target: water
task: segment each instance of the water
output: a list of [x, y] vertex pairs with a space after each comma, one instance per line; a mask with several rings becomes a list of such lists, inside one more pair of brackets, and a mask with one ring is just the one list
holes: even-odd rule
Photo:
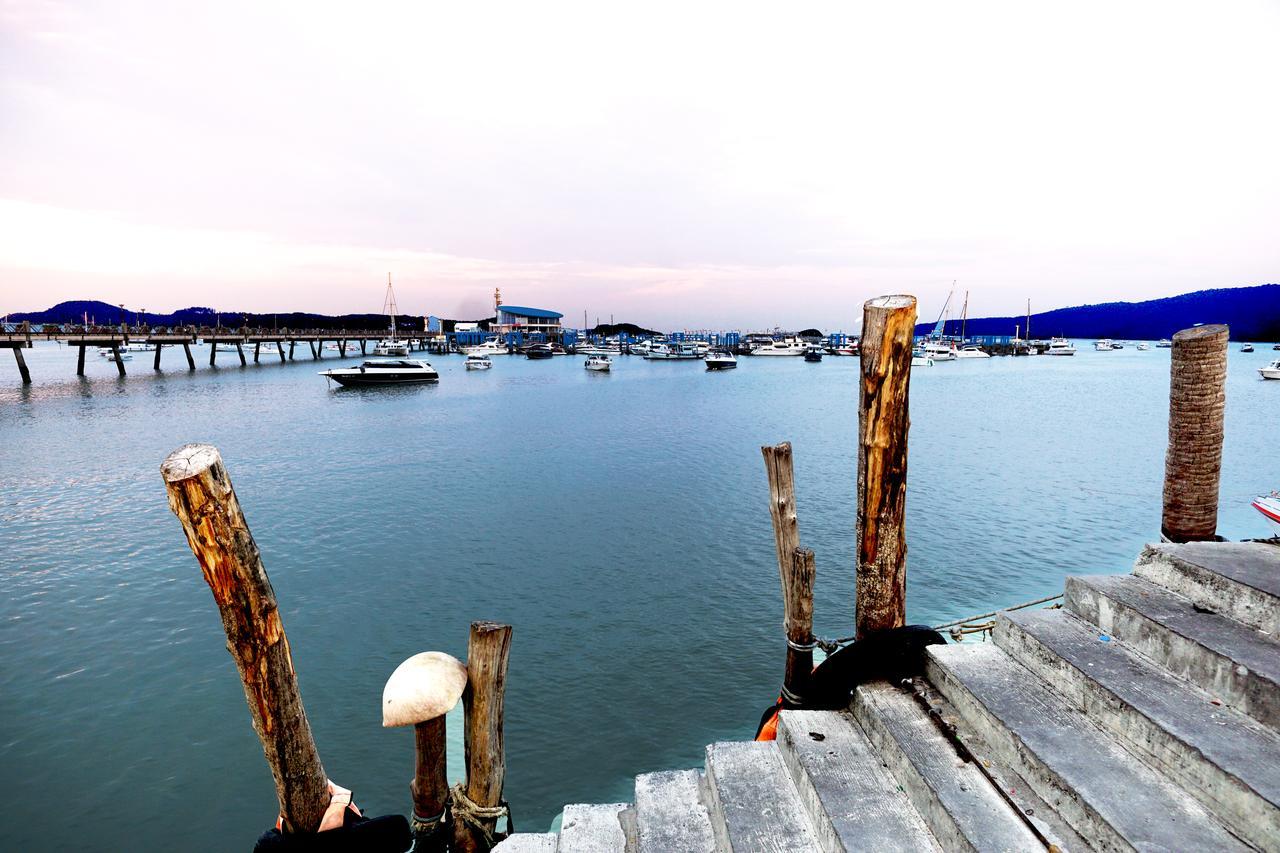
[[[407, 812], [413, 743], [410, 731], [380, 728], [381, 686], [402, 658], [432, 648], [464, 657], [469, 621], [495, 618], [515, 625], [507, 699], [508, 795], [520, 829], [546, 829], [565, 801], [628, 801], [637, 772], [699, 765], [708, 741], [746, 738], [777, 691], [783, 659], [780, 600], [760, 444], [793, 441], [801, 540], [818, 554], [816, 622], [821, 635], [847, 634], [852, 624], [857, 360], [743, 359], [736, 371], [707, 374], [698, 364], [619, 359], [610, 376], [584, 371], [577, 357], [538, 362], [499, 357], [489, 372], [467, 374], [460, 358], [435, 357], [439, 387], [333, 391], [309, 362], [206, 368], [188, 374], [179, 350], [166, 352], [161, 374], [139, 353], [119, 380], [112, 365], [91, 357], [85, 380], [74, 377], [75, 350], [43, 343], [26, 354], [37, 384], [21, 390], [13, 365], [0, 364], [0, 774], [10, 799], [0, 826], [0, 848], [23, 849], [77, 845], [119, 849], [243, 849], [273, 821], [274, 793], [210, 594], [165, 499], [158, 464], [181, 443], [204, 440], [220, 447], [279, 598], [308, 712], [327, 772], [373, 813]], [[1168, 351], [1095, 353], [1082, 342], [1076, 358], [990, 359], [914, 370], [909, 497], [909, 620], [932, 624], [1059, 591], [1068, 572], [1125, 572], [1143, 543], [1157, 536], [1167, 413]], [[1271, 350], [1242, 355], [1232, 347], [1220, 532], [1231, 539], [1268, 533], [1247, 500], [1280, 484], [1280, 458], [1273, 445], [1280, 384], [1257, 379]], [[461, 749], [454, 740], [451, 773], [460, 773]]]

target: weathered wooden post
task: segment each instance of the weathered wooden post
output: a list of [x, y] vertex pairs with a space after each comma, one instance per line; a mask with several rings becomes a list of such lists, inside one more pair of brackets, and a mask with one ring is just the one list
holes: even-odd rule
[[158, 341], [154, 343], [155, 350], [153, 362], [153, 370], [159, 370], [161, 366], [161, 352], [163, 344]]
[[221, 613], [228, 648], [239, 669], [249, 709], [273, 775], [285, 831], [315, 832], [330, 802], [329, 783], [319, 758], [301, 698], [276, 598], [217, 448], [210, 445], [188, 444], [171, 453], [161, 467], [171, 509], [178, 518]]
[[15, 358], [23, 384], [31, 384], [31, 378], [29, 370], [21, 350], [21, 346], [13, 346], [11, 349]]
[[860, 638], [873, 631], [905, 625], [906, 538], [904, 522], [907, 472], [908, 396], [917, 302], [912, 295], [879, 296], [865, 303], [862, 339], [860, 347], [861, 382], [859, 408], [856, 610], [856, 636]]
[[195, 370], [195, 365], [194, 358], [191, 352], [189, 342], [184, 341], [183, 344], [184, 352], [189, 366], [189, 370]]
[[285, 363], [285, 355], [282, 343], [279, 339], [276, 343], [279, 356], [281, 363]]
[[242, 366], [247, 366], [246, 356], [245, 356], [241, 342], [237, 341], [235, 344], [239, 359]]
[[113, 340], [111, 344], [111, 348], [113, 355], [113, 359], [117, 368], [119, 376], [123, 377], [126, 375], [126, 371], [123, 360], [120, 354], [119, 344]]
[[77, 364], [76, 376], [84, 376], [85, 356], [85, 346], [82, 342], [78, 347]]
[[813, 550], [797, 548], [792, 551], [792, 558], [783, 576], [784, 626], [788, 646], [783, 684], [783, 698], [791, 703], [797, 703], [806, 697], [813, 668], [813, 598], [815, 575], [815, 560]]
[[512, 630], [511, 626], [492, 622], [472, 622], [468, 648], [468, 686], [463, 700], [466, 714], [465, 745], [467, 776], [465, 785], [456, 785], [452, 790], [453, 850], [465, 853], [487, 852], [494, 844], [496, 821], [507, 812], [502, 804], [502, 793], [505, 777], [505, 760], [503, 727], [505, 683]]
[[1169, 432], [1163, 493], [1162, 534], [1172, 542], [1215, 540], [1224, 431], [1225, 387], [1229, 333], [1226, 325], [1206, 325], [1180, 331], [1173, 336], [1171, 356]]
[[788, 441], [772, 446], [762, 446], [761, 451], [764, 458], [770, 494], [770, 512], [774, 530], [779, 574], [785, 590], [785, 576], [792, 561], [793, 552], [799, 545], [798, 523], [795, 502], [792, 448]]

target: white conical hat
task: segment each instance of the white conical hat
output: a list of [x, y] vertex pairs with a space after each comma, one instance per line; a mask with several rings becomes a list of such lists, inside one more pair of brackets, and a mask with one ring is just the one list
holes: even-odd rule
[[383, 695], [383, 727], [411, 725], [430, 720], [445, 714], [456, 705], [467, 685], [468, 675], [465, 665], [450, 655], [439, 652], [425, 652], [410, 657], [398, 666], [386, 682]]

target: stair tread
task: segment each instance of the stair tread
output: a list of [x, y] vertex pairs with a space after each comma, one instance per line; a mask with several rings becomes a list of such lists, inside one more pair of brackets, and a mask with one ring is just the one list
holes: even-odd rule
[[777, 741], [821, 841], [826, 849], [892, 849], [896, 847], [919, 850], [936, 848], [935, 841], [898, 781], [884, 768], [882, 759], [849, 713], [829, 711], [784, 711], [781, 715]]
[[1239, 849], [1243, 844], [1222, 828], [1194, 798], [1142, 763], [993, 643], [928, 647], [928, 659], [959, 684], [1014, 737], [1020, 752], [1031, 755], [1120, 837], [1138, 849]]
[[[961, 757], [955, 746], [913, 696], [883, 681], [857, 687], [854, 714], [898, 777], [911, 772], [928, 791], [907, 782], [908, 793], [919, 793], [912, 800], [948, 850], [966, 846], [976, 850], [1027, 850], [1042, 847], [1036, 835], [977, 766]], [[898, 755], [910, 765], [899, 772]]]
[[559, 838], [558, 850], [562, 853], [613, 853], [626, 850], [626, 838], [618, 814], [631, 807], [625, 803], [607, 804], [573, 804], [565, 805]]
[[553, 833], [516, 833], [503, 840], [493, 847], [493, 853], [556, 853], [557, 847], [557, 836]]
[[1189, 563], [1236, 582], [1280, 598], [1280, 548], [1265, 543], [1247, 542], [1194, 542], [1181, 544], [1164, 543], [1150, 546], [1148, 550]]
[[1097, 628], [1061, 610], [1041, 610], [1002, 614], [1001, 619], [1017, 626], [1107, 691], [1204, 756], [1216, 766], [1235, 777], [1272, 804], [1280, 804], [1280, 736], [1245, 714], [1210, 703], [1211, 696], [1139, 656], [1118, 641], [1102, 642]]
[[723, 848], [734, 851], [757, 851], [775, 853], [786, 851], [811, 851], [819, 849], [804, 807], [783, 763], [775, 742], [723, 742], [707, 746], [707, 776], [713, 798], [718, 840]]
[[702, 775], [696, 770], [679, 770], [641, 774], [636, 777], [635, 795], [638, 829], [638, 848], [641, 853], [664, 853], [677, 850], [695, 853], [715, 850], [715, 841], [708, 810], [702, 798]]

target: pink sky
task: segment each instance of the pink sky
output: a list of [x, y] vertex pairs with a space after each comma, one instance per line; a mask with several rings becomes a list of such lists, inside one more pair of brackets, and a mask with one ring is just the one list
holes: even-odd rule
[[917, 294], [923, 319], [935, 317], [954, 279], [976, 315], [1019, 313], [1029, 297], [1035, 309], [1280, 280], [1280, 112], [1275, 109], [1280, 6], [1262, 1], [1194, 6], [1163, 3], [925, 3], [862, 9], [843, 2], [789, 7], [743, 4], [478, 4], [166, 3], [0, 2], [0, 312], [42, 309], [64, 299], [91, 298], [158, 311], [199, 304], [230, 310], [377, 311], [389, 270], [403, 311], [467, 317], [485, 313], [497, 284], [508, 302], [668, 328], [855, 327], [864, 299], [887, 291]]

